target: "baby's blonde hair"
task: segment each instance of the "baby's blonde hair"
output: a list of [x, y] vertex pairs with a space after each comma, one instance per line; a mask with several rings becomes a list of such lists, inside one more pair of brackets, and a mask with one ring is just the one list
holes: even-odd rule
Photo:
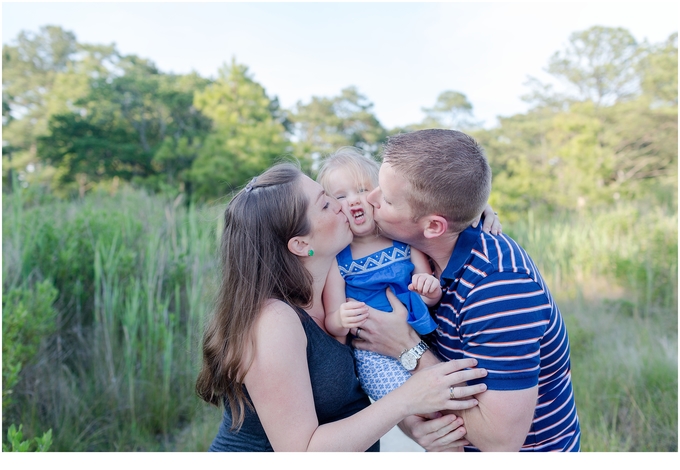
[[370, 190], [374, 189], [378, 184], [379, 163], [371, 157], [365, 155], [358, 149], [354, 147], [348, 146], [339, 149], [322, 160], [320, 168], [317, 175], [317, 181], [329, 194], [329, 179], [331, 172], [341, 167], [348, 170], [353, 177], [357, 185], [364, 181], [369, 181], [373, 187], [364, 189]]

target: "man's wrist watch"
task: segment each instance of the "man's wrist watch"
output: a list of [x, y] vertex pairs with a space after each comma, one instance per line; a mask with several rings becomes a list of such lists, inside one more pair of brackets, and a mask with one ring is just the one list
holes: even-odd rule
[[417, 345], [409, 349], [403, 351], [399, 356], [399, 360], [402, 366], [408, 371], [413, 371], [417, 367], [419, 359], [421, 358], [425, 351], [429, 349], [428, 345], [423, 341], [421, 340]]

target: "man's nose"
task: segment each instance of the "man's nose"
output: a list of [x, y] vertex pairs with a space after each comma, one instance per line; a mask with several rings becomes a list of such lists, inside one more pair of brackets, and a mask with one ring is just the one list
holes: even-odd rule
[[375, 207], [379, 207], [378, 201], [378, 197], [380, 189], [379, 187], [376, 187], [369, 193], [367, 197], [367, 201], [373, 206]]

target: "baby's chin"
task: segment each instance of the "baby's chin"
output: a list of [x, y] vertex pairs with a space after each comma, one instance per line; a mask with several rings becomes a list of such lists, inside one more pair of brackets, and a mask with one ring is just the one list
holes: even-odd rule
[[360, 237], [375, 236], [380, 234], [380, 230], [374, 221], [370, 221], [363, 224], [359, 226], [355, 226], [351, 224], [350, 225], [352, 232], [355, 237]]

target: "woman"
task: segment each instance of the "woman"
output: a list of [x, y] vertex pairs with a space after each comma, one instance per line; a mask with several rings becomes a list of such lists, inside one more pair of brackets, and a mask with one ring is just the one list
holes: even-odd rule
[[[407, 416], [446, 410], [466, 409], [477, 405], [472, 395], [483, 392], [484, 386], [456, 386], [456, 396], [465, 398], [453, 401], [453, 386], [487, 375], [485, 370], [474, 368], [476, 361], [466, 360], [443, 363], [415, 375], [400, 387], [373, 404], [363, 392], [356, 377], [350, 347], [335, 340], [325, 330], [322, 291], [335, 256], [353, 240], [349, 224], [337, 201], [325, 194], [321, 186], [301, 172], [295, 165], [285, 163], [274, 166], [252, 181], [232, 199], [225, 212], [225, 226], [221, 243], [223, 275], [215, 311], [206, 328], [203, 347], [203, 364], [196, 386], [198, 395], [210, 404], [225, 405], [224, 419], [210, 451], [379, 451], [379, 438]], [[394, 308], [403, 308], [394, 296], [390, 296]], [[462, 437], [465, 431], [460, 427], [455, 431]]]

